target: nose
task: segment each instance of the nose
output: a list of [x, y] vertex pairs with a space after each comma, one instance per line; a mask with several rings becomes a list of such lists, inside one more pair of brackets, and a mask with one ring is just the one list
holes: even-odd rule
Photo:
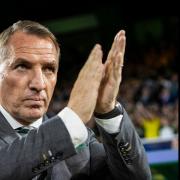
[[32, 72], [32, 76], [30, 77], [32, 77], [29, 84], [30, 89], [38, 92], [43, 91], [41, 90], [45, 89], [46, 85], [45, 82], [45, 78], [41, 69], [37, 69]]

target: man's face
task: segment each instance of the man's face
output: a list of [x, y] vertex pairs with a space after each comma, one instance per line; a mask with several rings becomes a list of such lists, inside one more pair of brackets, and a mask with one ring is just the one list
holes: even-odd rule
[[[12, 45], [14, 52], [14, 57], [5, 61], [7, 62], [3, 71], [3, 75], [0, 75], [0, 102], [3, 107], [17, 120], [22, 123], [27, 124], [34, 121], [42, 116], [46, 112], [53, 93], [56, 82], [57, 76], [58, 61], [57, 52], [55, 47], [52, 41], [48, 38], [40, 38], [34, 35], [31, 35], [21, 32], [14, 33], [7, 44]], [[1, 63], [0, 66], [4, 66]]]

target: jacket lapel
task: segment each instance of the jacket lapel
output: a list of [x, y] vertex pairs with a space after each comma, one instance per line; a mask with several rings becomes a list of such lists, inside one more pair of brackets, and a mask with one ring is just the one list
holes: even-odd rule
[[3, 116], [1, 112], [0, 113], [0, 138], [4, 141], [9, 144], [13, 142], [18, 136], [15, 131], [10, 125], [7, 121], [5, 117]]
[[[1, 139], [7, 143], [9, 144], [13, 142], [17, 137], [19, 137], [17, 133], [15, 131], [10, 125], [7, 121], [6, 119], [0, 111], [0, 139]], [[48, 120], [48, 119], [47, 115], [44, 115], [43, 118], [43, 122], [47, 120]]]

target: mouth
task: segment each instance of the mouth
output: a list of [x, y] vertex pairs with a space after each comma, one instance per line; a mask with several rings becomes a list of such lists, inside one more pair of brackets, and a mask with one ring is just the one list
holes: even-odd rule
[[44, 97], [34, 96], [30, 97], [25, 98], [25, 100], [39, 101], [44, 101], [46, 99]]
[[24, 99], [24, 101], [26, 105], [27, 106], [33, 108], [39, 108], [44, 106], [45, 104], [45, 98], [39, 97], [32, 97]]

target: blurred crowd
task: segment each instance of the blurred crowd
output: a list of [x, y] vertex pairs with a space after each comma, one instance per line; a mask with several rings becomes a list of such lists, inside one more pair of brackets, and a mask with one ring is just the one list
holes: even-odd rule
[[160, 75], [156, 75], [158, 76], [153, 78], [150, 77], [145, 79], [133, 78], [126, 80], [126, 83], [122, 84], [120, 92], [119, 99], [122, 103], [131, 117], [140, 136], [140, 137], [153, 138], [160, 136], [161, 137], [173, 137], [178, 131], [178, 77], [177, 73], [172, 73], [168, 77]]
[[[125, 108], [132, 120], [135, 126], [140, 137], [145, 138], [157, 138], [155, 137], [169, 138], [173, 137], [178, 134], [178, 107], [179, 103], [178, 98], [178, 76], [176, 64], [177, 60], [177, 53], [175, 48], [170, 46], [170, 47], [157, 50], [157, 48], [149, 48], [147, 51], [143, 52], [142, 60], [134, 61], [131, 59], [125, 59], [125, 64], [123, 74], [123, 78], [119, 92], [118, 99]], [[60, 110], [66, 106], [68, 101], [71, 90], [73, 85], [73, 81], [63, 81], [55, 90], [54, 96], [49, 109], [48, 114], [49, 116], [53, 116]], [[92, 128], [98, 133], [94, 122], [92, 117], [91, 122], [87, 125]]]

